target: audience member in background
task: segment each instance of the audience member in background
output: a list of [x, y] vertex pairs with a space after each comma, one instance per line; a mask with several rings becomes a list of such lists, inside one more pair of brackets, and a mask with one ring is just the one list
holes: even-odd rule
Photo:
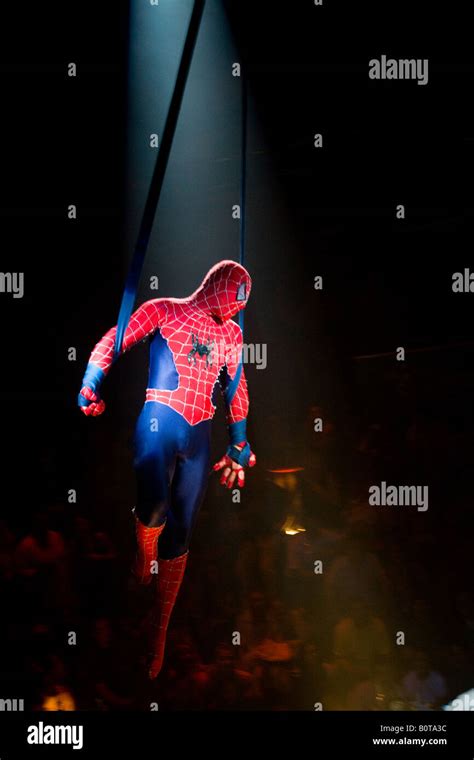
[[62, 616], [69, 611], [71, 600], [71, 594], [69, 578], [69, 567], [66, 546], [61, 534], [49, 527], [49, 520], [46, 512], [39, 512], [33, 519], [32, 530], [19, 543], [16, 549], [14, 560], [21, 581], [21, 585], [31, 607], [31, 618], [35, 610], [40, 616], [49, 611], [53, 617]]
[[334, 709], [347, 709], [352, 691], [360, 686], [361, 682], [366, 682], [375, 679], [377, 667], [387, 662], [390, 652], [389, 638], [386, 626], [382, 619], [374, 615], [370, 605], [364, 600], [352, 601], [350, 613], [347, 617], [342, 618], [335, 626], [333, 636], [333, 662], [325, 667], [330, 680], [329, 689], [330, 699], [335, 701]]
[[76, 702], [71, 689], [67, 684], [66, 668], [63, 661], [57, 655], [50, 655], [48, 666], [44, 674], [43, 692], [43, 700], [40, 709], [47, 711], [73, 711], [77, 709]]
[[84, 662], [85, 675], [92, 678], [93, 683], [91, 692], [89, 709], [95, 709], [107, 711], [131, 709], [134, 700], [128, 693], [131, 681], [127, 668], [129, 659], [117, 639], [110, 620], [102, 617], [95, 620], [93, 630], [93, 636], [90, 648]]
[[0, 582], [9, 581], [13, 575], [14, 537], [7, 523], [4, 519], [0, 519]]
[[332, 562], [326, 575], [323, 576], [325, 585], [325, 596], [327, 611], [331, 612], [337, 619], [346, 613], [353, 599], [364, 599], [375, 608], [380, 608], [385, 602], [387, 590], [387, 583], [386, 574], [378, 557], [371, 549], [370, 540], [367, 535], [367, 527], [364, 522], [360, 521], [350, 525], [343, 550]]
[[402, 680], [402, 693], [406, 700], [412, 703], [418, 710], [439, 708], [445, 698], [447, 691], [446, 682], [443, 676], [438, 672], [432, 669], [431, 663], [428, 654], [422, 651], [418, 651], [415, 655], [413, 669], [404, 676]]

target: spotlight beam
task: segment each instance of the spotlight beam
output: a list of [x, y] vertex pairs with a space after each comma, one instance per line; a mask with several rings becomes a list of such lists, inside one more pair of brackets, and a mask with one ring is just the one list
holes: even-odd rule
[[114, 358], [118, 357], [133, 307], [143, 265], [151, 233], [156, 210], [159, 200], [177, 123], [187, 79], [204, 9], [205, 0], [195, 0], [190, 20], [168, 113], [166, 119], [160, 146], [144, 209], [137, 240], [126, 281], [118, 318], [114, 354]]

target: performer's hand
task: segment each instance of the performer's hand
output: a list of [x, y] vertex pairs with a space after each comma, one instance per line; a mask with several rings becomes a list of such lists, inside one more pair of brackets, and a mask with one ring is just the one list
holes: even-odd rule
[[87, 416], [97, 416], [103, 413], [105, 409], [105, 403], [99, 396], [86, 386], [81, 389], [78, 399], [78, 405], [82, 412]]
[[[239, 487], [244, 487], [245, 483], [245, 468], [226, 455], [213, 466], [214, 471], [222, 470], [220, 481], [220, 483], [230, 489], [236, 484]], [[249, 458], [248, 467], [253, 467], [256, 463], [256, 458], [255, 454], [251, 453]]]

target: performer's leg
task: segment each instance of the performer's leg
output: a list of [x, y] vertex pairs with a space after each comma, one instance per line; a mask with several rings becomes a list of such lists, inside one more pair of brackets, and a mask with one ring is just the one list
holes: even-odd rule
[[153, 578], [153, 563], [157, 561], [157, 548], [158, 540], [164, 528], [170, 500], [170, 485], [176, 461], [176, 442], [173, 430], [172, 410], [156, 402], [146, 402], [137, 422], [135, 434], [135, 454], [134, 463], [137, 485], [137, 504], [135, 510], [137, 553], [133, 572], [138, 581], [143, 584], [148, 584]]
[[169, 620], [184, 576], [191, 536], [206, 489], [210, 463], [209, 452], [210, 425], [203, 423], [193, 427], [187, 454], [178, 456], [174, 475], [171, 485], [171, 500], [166, 525], [160, 541], [159, 554], [159, 567], [157, 585], [157, 611], [153, 644], [152, 660], [149, 673], [151, 678], [155, 678], [159, 673], [162, 666]]
[[193, 457], [185, 458], [178, 456], [174, 475], [171, 485], [170, 507], [168, 512], [166, 526], [160, 544], [159, 558], [169, 560], [181, 556], [188, 551], [192, 534], [205, 493], [209, 474], [210, 461], [209, 444], [204, 442], [202, 447]]
[[164, 528], [165, 523], [157, 527], [147, 527], [137, 518], [135, 513], [135, 521], [136, 543], [137, 549], [135, 557], [135, 561], [132, 570], [133, 574], [138, 582], [143, 585], [147, 585], [152, 581], [154, 567], [153, 563], [157, 561], [157, 550], [158, 540]]

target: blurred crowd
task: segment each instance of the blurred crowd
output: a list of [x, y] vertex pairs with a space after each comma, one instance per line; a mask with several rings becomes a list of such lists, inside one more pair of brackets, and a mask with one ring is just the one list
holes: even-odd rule
[[[342, 445], [344, 431], [328, 418], [320, 435], [309, 435], [303, 446], [255, 469], [239, 502], [212, 478], [192, 543], [187, 571], [170, 627], [165, 668], [156, 683], [146, 678], [147, 637], [153, 612], [153, 589], [136, 586], [129, 570], [134, 552], [132, 515], [108, 528], [102, 507], [94, 505], [86, 512], [53, 500], [34, 511], [28, 525], [11, 525], [7, 516], [0, 521], [0, 594], [4, 620], [0, 635], [2, 697], [24, 698], [27, 709], [83, 710], [217, 710], [359, 710], [436, 709], [474, 685], [474, 599], [469, 580], [469, 535], [462, 536], [462, 516], [470, 506], [462, 502], [464, 487], [447, 491], [439, 487], [458, 439], [453, 431], [442, 430], [443, 446], [423, 420], [398, 424], [398, 431], [375, 422]], [[411, 507], [372, 507], [367, 502], [368, 486], [410, 472], [410, 462], [419, 482], [429, 483], [436, 496], [424, 514]], [[316, 408], [307, 413], [315, 419], [322, 413]]]

